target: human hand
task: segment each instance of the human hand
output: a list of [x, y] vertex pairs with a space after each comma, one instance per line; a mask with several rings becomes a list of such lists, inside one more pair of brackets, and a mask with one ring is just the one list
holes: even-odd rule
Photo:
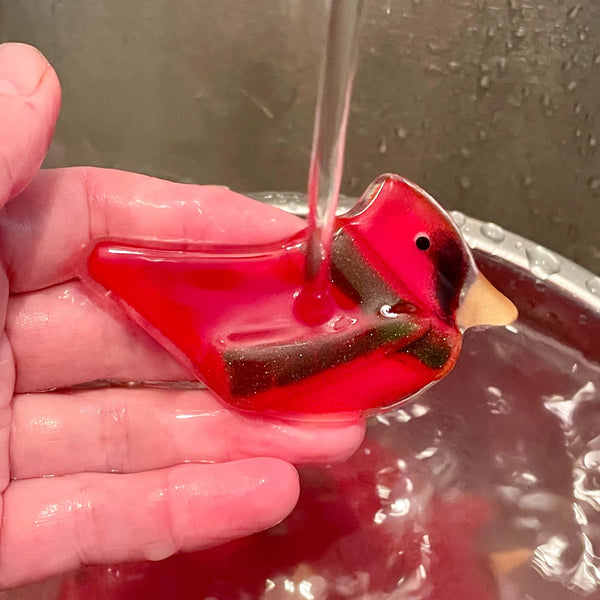
[[364, 436], [364, 423], [297, 424], [251, 419], [227, 410], [207, 390], [115, 387], [59, 391], [80, 383], [106, 379], [130, 381], [190, 379], [180, 366], [144, 333], [91, 297], [77, 278], [82, 252], [91, 235], [180, 237], [254, 243], [283, 237], [303, 226], [296, 218], [221, 188], [179, 185], [124, 172], [86, 168], [38, 171], [52, 136], [61, 100], [57, 76], [40, 53], [28, 46], [8, 44], [0, 46], [0, 207], [0, 318], [4, 330], [0, 339], [0, 481], [2, 516], [0, 535], [0, 587], [11, 587], [90, 563], [163, 558], [175, 552], [201, 548], [267, 528], [284, 518], [294, 507], [298, 493], [297, 473], [290, 463], [336, 460], [351, 454]]

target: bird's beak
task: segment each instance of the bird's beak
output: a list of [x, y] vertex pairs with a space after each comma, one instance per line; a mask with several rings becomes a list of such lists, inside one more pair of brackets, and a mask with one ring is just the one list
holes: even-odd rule
[[518, 311], [515, 305], [492, 285], [482, 274], [478, 272], [474, 281], [462, 299], [456, 314], [456, 323], [461, 330], [480, 325], [490, 325], [501, 326], [508, 325], [516, 320], [518, 316]]

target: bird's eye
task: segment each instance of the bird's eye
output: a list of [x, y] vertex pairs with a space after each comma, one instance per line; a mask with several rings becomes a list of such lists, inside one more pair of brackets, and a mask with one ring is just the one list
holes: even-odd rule
[[420, 250], [425, 251], [429, 249], [431, 245], [431, 242], [428, 236], [423, 234], [419, 234], [415, 239], [415, 243], [416, 247]]

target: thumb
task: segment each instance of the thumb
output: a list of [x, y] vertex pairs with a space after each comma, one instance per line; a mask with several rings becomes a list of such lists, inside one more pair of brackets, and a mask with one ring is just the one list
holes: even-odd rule
[[51, 140], [58, 115], [61, 95], [59, 82], [56, 74], [43, 55], [33, 47], [15, 43], [0, 44], [0, 207], [26, 187], [39, 169]]

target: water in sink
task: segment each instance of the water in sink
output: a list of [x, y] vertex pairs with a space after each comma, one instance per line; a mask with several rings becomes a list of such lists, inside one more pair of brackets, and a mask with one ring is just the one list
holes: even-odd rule
[[275, 529], [216, 549], [173, 557], [162, 562], [88, 567], [64, 579], [58, 596], [61, 600], [166, 598], [362, 600], [404, 599], [425, 600], [563, 600], [600, 597], [600, 364], [519, 322], [507, 328], [469, 332], [456, 370], [442, 382], [404, 407], [372, 419], [366, 442], [352, 459], [340, 465], [301, 468], [303, 493], [296, 511]]

